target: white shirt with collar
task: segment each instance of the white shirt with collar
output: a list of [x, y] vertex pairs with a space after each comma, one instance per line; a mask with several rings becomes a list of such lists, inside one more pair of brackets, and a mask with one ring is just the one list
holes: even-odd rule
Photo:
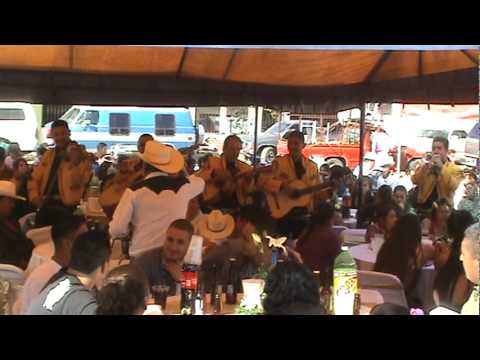
[[[127, 188], [122, 197], [116, 209], [109, 227], [112, 238], [116, 238], [128, 235], [130, 230], [130, 223], [133, 227], [133, 230], [129, 252], [130, 256], [137, 256], [149, 250], [160, 247], [164, 244], [167, 230], [170, 224], [177, 219], [185, 219], [190, 200], [201, 194], [204, 190], [205, 186], [205, 182], [202, 178], [192, 175], [187, 177], [189, 182], [180, 187], [177, 193], [171, 190], [162, 190], [158, 194], [147, 187], [141, 187], [135, 190], [131, 188]], [[144, 181], [157, 177], [163, 177], [168, 176], [161, 172], [155, 172], [148, 175]]]

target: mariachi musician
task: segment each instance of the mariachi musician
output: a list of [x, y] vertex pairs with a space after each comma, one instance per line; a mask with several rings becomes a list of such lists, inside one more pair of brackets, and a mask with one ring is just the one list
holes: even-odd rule
[[235, 213], [243, 206], [254, 203], [252, 193], [256, 191], [255, 182], [253, 178], [253, 167], [239, 160], [238, 157], [242, 148], [242, 141], [237, 135], [231, 135], [225, 138], [223, 146], [223, 154], [219, 157], [209, 157], [205, 165], [206, 169], [212, 170], [211, 175], [207, 180], [205, 190], [201, 197], [201, 207], [204, 212], [208, 212], [214, 209], [221, 209], [231, 213]]
[[[268, 194], [268, 197], [273, 199], [269, 203], [272, 216], [278, 220], [278, 232], [284, 235], [292, 235], [296, 238], [307, 224], [308, 218], [308, 214], [311, 214], [319, 201], [324, 200], [328, 198], [327, 189], [321, 182], [321, 180], [316, 163], [304, 156], [301, 152], [305, 146], [304, 134], [299, 131], [292, 131], [288, 136], [288, 148], [289, 154], [276, 158], [272, 165], [272, 175], [262, 175], [259, 181], [259, 185]], [[302, 196], [302, 206], [295, 206], [293, 200], [300, 196], [298, 187], [292, 185], [300, 183], [305, 192]], [[282, 212], [280, 210], [283, 208], [287, 209]], [[276, 216], [275, 213], [282, 214]], [[278, 209], [274, 208], [278, 205]]]

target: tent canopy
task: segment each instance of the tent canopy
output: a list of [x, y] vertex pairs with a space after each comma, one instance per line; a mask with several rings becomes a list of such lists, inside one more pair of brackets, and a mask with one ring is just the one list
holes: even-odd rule
[[259, 104], [284, 107], [297, 106], [315, 107], [321, 111], [345, 109], [363, 101], [380, 102], [439, 103], [474, 103], [478, 101], [478, 49], [467, 47], [463, 49], [396, 50], [364, 47], [359, 50], [354, 49], [303, 47], [276, 47], [272, 48], [250, 47], [149, 46], [23, 45], [0, 46], [0, 100], [51, 103], [151, 105], [211, 106]]

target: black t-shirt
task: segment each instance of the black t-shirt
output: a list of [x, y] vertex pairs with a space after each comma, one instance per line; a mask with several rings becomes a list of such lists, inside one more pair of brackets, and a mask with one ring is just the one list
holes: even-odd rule
[[75, 275], [68, 274], [64, 274], [41, 291], [37, 298], [33, 301], [28, 310], [26, 315], [96, 315], [97, 304], [94, 293], [85, 287]]
[[46, 190], [44, 195], [50, 197], [57, 195], [59, 195], [58, 176], [58, 171], [61, 163], [64, 157], [65, 152], [61, 151], [55, 150], [55, 157], [52, 166], [50, 170], [49, 177], [47, 183]]

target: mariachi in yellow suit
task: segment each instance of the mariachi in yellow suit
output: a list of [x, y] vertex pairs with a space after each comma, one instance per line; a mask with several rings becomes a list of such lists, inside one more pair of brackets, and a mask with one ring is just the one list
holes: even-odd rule
[[[233, 176], [228, 178], [225, 182], [223, 175], [218, 178], [212, 177], [215, 173], [222, 174], [228, 172], [227, 163], [223, 156], [218, 157], [210, 157], [205, 165], [206, 168], [212, 171], [206, 181], [206, 186], [203, 195], [203, 199], [206, 204], [213, 207], [221, 201], [223, 196], [222, 189], [228, 193], [235, 193], [238, 201], [241, 206], [249, 205], [253, 203], [253, 199], [250, 194], [257, 189], [256, 188], [253, 179], [247, 177], [237, 176], [236, 180], [232, 181]], [[237, 175], [249, 173], [253, 170], [253, 167], [237, 159], [235, 162], [235, 166], [237, 170]]]
[[[279, 193], [284, 182], [288, 183], [297, 180], [301, 180], [307, 187], [313, 186], [321, 184], [318, 169], [316, 163], [302, 156], [301, 161], [302, 165], [305, 170], [304, 175], [299, 179], [298, 177], [293, 159], [289, 154], [281, 157], [277, 157], [272, 164], [272, 174], [262, 174], [259, 179], [258, 183], [260, 188], [261, 188], [265, 191], [273, 193]], [[310, 200], [307, 209], [310, 213], [313, 211], [317, 202], [321, 199], [321, 195], [317, 194], [310, 194]]]

